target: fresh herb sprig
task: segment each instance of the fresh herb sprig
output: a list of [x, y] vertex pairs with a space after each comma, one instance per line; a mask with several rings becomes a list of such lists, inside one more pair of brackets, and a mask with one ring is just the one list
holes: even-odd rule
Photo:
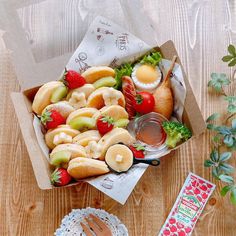
[[[228, 101], [226, 118], [219, 124], [215, 124], [216, 122], [222, 115], [218, 113], [215, 113], [209, 116], [206, 121], [207, 123], [207, 127], [210, 131], [214, 133], [212, 140], [212, 150], [210, 154], [210, 158], [204, 161], [204, 166], [211, 168], [212, 174], [216, 179], [221, 181], [226, 184], [221, 190], [221, 195], [225, 197], [227, 193], [229, 193], [231, 202], [236, 205], [236, 183], [233, 178], [234, 167], [228, 163], [231, 158], [235, 152], [236, 148], [236, 119], [232, 118], [236, 115], [236, 98], [235, 94], [231, 95], [227, 94], [224, 90], [225, 86], [229, 86], [233, 82], [233, 78], [229, 79], [226, 74], [220, 73], [211, 73], [211, 79], [207, 85], [217, 92], [217, 94], [221, 94], [224, 96], [224, 100]], [[224, 56], [222, 59], [225, 62], [229, 62], [228, 66], [231, 67], [236, 65], [236, 51], [234, 45], [229, 45], [228, 48], [229, 55]]]

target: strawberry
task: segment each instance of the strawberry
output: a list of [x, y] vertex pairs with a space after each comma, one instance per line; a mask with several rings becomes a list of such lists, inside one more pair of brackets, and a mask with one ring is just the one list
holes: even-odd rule
[[51, 109], [53, 110], [47, 110], [43, 113], [41, 117], [41, 121], [46, 128], [47, 129], [51, 129], [55, 128], [60, 125], [65, 123], [66, 121], [66, 120], [58, 111]]
[[129, 147], [131, 151], [132, 151], [135, 158], [144, 158], [145, 156], [145, 147], [140, 144], [134, 144], [130, 146]]
[[64, 72], [62, 80], [65, 85], [70, 89], [73, 89], [83, 86], [86, 82], [85, 78], [78, 73], [78, 72], [71, 70], [66, 70], [65, 68], [65, 72]]
[[114, 121], [112, 117], [106, 116], [102, 116], [98, 118], [97, 123], [97, 128], [100, 134], [103, 135], [112, 130], [114, 126]]
[[58, 168], [52, 173], [51, 178], [51, 183], [56, 186], [64, 186], [68, 184], [71, 180], [72, 179], [70, 175], [68, 173], [66, 169], [62, 168]]

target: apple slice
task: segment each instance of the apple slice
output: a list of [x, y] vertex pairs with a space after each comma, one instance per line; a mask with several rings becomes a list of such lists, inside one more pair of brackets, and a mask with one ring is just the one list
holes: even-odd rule
[[116, 81], [113, 77], [109, 76], [108, 77], [104, 77], [100, 79], [93, 83], [93, 85], [96, 89], [102, 87], [114, 87], [112, 86], [116, 85]]
[[128, 125], [129, 121], [128, 119], [120, 119], [114, 122], [114, 126], [117, 127], [124, 128]]
[[66, 86], [64, 85], [63, 85], [59, 87], [54, 90], [52, 94], [50, 99], [51, 103], [55, 103], [61, 101], [67, 94], [68, 90]]
[[71, 152], [69, 151], [57, 151], [59, 152], [52, 153], [50, 156], [50, 161], [51, 165], [55, 166], [59, 166], [63, 163], [68, 163], [70, 159], [71, 155]]
[[96, 125], [96, 123], [95, 119], [87, 117], [80, 116], [82, 117], [77, 117], [73, 119], [69, 122], [69, 125], [74, 129], [76, 129], [82, 131], [90, 129], [94, 129]]

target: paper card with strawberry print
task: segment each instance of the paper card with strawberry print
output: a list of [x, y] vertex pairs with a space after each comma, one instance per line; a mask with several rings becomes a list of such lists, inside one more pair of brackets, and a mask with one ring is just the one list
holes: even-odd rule
[[192, 173], [189, 173], [173, 207], [170, 213], [158, 235], [161, 236], [189, 236], [192, 232], [196, 223], [206, 204], [208, 200], [215, 188], [215, 185], [204, 179]]

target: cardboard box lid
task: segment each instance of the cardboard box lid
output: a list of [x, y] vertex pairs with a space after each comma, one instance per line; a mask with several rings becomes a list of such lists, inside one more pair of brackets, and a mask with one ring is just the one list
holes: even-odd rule
[[64, 67], [66, 63], [69, 59], [71, 55], [70, 53], [44, 61], [40, 62], [36, 62], [31, 49], [24, 30], [20, 21], [19, 17], [17, 13], [17, 9], [24, 7], [32, 3], [34, 1], [4, 1], [0, 3], [0, 29], [5, 31], [3, 38], [7, 49], [11, 50], [11, 55], [12, 59], [16, 72], [18, 81], [19, 81], [22, 90], [32, 87], [40, 85], [51, 80], [55, 80], [55, 78], [59, 78], [61, 71]]
[[[105, 0], [101, 3], [97, 4], [93, 3], [85, 2], [85, 6], [81, 6], [80, 1], [74, 3], [77, 8], [75, 11], [68, 7], [68, 1], [42, 0], [2, 0], [0, 3], [0, 30], [6, 31], [3, 35], [6, 47], [12, 52], [11, 55], [18, 79], [22, 90], [38, 86], [46, 82], [60, 78], [62, 70], [67, 63], [70, 57], [82, 39], [89, 25], [96, 16], [102, 12], [103, 16], [112, 18], [115, 14], [117, 23], [126, 27], [135, 35], [145, 41], [152, 46], [157, 45], [153, 28], [147, 19], [143, 20], [145, 16], [140, 17], [141, 12], [140, 5], [141, 3], [137, 0], [130, 2], [121, 0], [113, 3], [109, 0]], [[37, 32], [37, 36], [41, 34], [48, 34], [50, 30], [54, 31], [57, 26], [57, 20], [66, 18], [68, 24], [73, 17], [73, 26], [67, 32], [59, 34], [66, 36], [55, 40], [55, 42], [45, 40], [44, 44], [62, 44], [65, 42], [70, 50], [63, 54], [56, 56], [60, 50], [54, 50], [54, 55], [49, 58], [44, 58], [44, 60], [37, 60], [32, 50], [32, 46], [26, 31], [23, 27], [23, 23], [32, 27], [37, 27], [37, 22], [46, 21], [48, 16], [52, 21], [45, 23], [46, 29], [42, 28], [34, 28]], [[39, 13], [47, 10], [48, 6], [52, 7], [59, 6], [53, 13], [53, 17], [50, 17], [50, 11], [46, 14], [35, 23], [34, 24], [35, 17], [42, 17]], [[19, 11], [21, 12], [25, 12], [33, 18], [23, 19], [27, 22], [23, 22], [20, 18]], [[78, 37], [71, 38], [67, 33], [77, 35]], [[139, 10], [140, 14], [137, 16], [136, 11]], [[70, 41], [75, 41], [72, 46]], [[147, 35], [152, 35], [152, 37], [147, 37]], [[40, 47], [36, 49], [40, 51]], [[56, 20], [53, 19], [55, 15]]]

